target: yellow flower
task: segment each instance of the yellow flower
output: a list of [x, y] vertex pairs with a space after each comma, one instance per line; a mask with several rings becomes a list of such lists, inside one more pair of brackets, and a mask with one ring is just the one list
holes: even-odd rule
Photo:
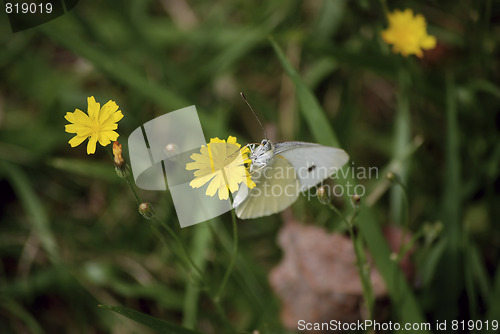
[[422, 15], [418, 14], [414, 17], [412, 9], [407, 9], [403, 12], [398, 10], [388, 14], [389, 28], [381, 32], [382, 37], [386, 43], [394, 45], [392, 51], [395, 53], [400, 53], [405, 57], [414, 53], [417, 57], [423, 57], [423, 50], [433, 49], [436, 45], [436, 37], [429, 35], [427, 35], [425, 18]]
[[87, 154], [95, 154], [97, 140], [103, 147], [116, 140], [119, 135], [115, 131], [119, 125], [115, 124], [124, 117], [115, 102], [110, 100], [101, 109], [99, 103], [96, 102], [93, 96], [88, 98], [88, 115], [76, 108], [73, 113], [69, 112], [65, 115], [65, 119], [73, 124], [65, 125], [65, 132], [77, 134], [68, 143], [73, 147], [80, 145], [85, 139], [89, 138], [87, 149]]
[[195, 178], [188, 184], [193, 188], [199, 188], [211, 180], [205, 194], [209, 196], [214, 196], [217, 191], [220, 200], [224, 200], [228, 199], [229, 195], [228, 189], [233, 193], [237, 191], [241, 182], [244, 182], [250, 188], [255, 187], [255, 183], [252, 181], [245, 164], [251, 162], [248, 156], [250, 151], [247, 146], [240, 150], [241, 145], [237, 143], [235, 137], [229, 136], [227, 142], [218, 138], [212, 138], [208, 144], [201, 147], [200, 154], [196, 153], [192, 154], [190, 158], [195, 161], [186, 165], [186, 170], [196, 170], [194, 173]]

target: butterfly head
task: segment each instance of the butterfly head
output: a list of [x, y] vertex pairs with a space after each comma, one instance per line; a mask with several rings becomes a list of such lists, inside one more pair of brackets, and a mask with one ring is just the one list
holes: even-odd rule
[[266, 166], [270, 162], [274, 155], [274, 145], [270, 140], [264, 139], [254, 150], [253, 148], [250, 158], [252, 161], [250, 168], [250, 172], [260, 169]]

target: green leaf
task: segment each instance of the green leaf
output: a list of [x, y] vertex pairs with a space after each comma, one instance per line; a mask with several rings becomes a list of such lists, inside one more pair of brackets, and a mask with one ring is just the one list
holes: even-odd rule
[[62, 158], [53, 158], [48, 161], [49, 165], [57, 169], [91, 178], [95, 178], [109, 182], [120, 182], [122, 181], [117, 175], [114, 169], [112, 162], [107, 163], [91, 161], [85, 161], [80, 159]]
[[44, 334], [46, 333], [35, 317], [20, 303], [14, 300], [3, 300], [0, 305], [0, 309], [1, 308], [8, 311], [8, 316], [11, 321], [15, 319], [19, 321], [22, 319], [23, 325], [26, 326], [30, 333], [37, 334]]
[[292, 80], [296, 88], [299, 103], [302, 114], [306, 119], [311, 131], [316, 139], [321, 144], [331, 146], [340, 146], [337, 138], [329, 124], [329, 121], [314, 95], [309, 90], [298, 74], [290, 63], [286, 58], [280, 47], [277, 44], [271, 36], [270, 38], [271, 44], [275, 51], [280, 61], [286, 72]]
[[[206, 256], [210, 251], [212, 243], [210, 231], [206, 226], [198, 225], [195, 227], [194, 238], [191, 247], [191, 257], [198, 267], [203, 272], [206, 266], [207, 258]], [[187, 280], [186, 283], [186, 292], [184, 302], [184, 314], [183, 325], [189, 328], [193, 328], [196, 322], [199, 303], [199, 295], [201, 290], [200, 287]]]
[[169, 334], [201, 334], [199, 332], [187, 329], [179, 326], [157, 318], [139, 312], [125, 307], [119, 306], [113, 306], [99, 305], [99, 307], [104, 309], [109, 310], [124, 316], [160, 333]]
[[491, 320], [496, 320], [500, 319], [500, 266], [497, 266], [498, 270], [497, 268], [494, 279], [494, 287], [491, 293], [489, 308], [486, 319]]
[[338, 0], [336, 1], [324, 1], [322, 6], [323, 6], [320, 14], [316, 23], [315, 34], [317, 39], [327, 40], [333, 36], [342, 22], [342, 20], [346, 10], [346, 0]]
[[22, 204], [25, 211], [29, 218], [34, 230], [39, 238], [44, 249], [46, 251], [52, 262], [56, 263], [60, 262], [60, 258], [57, 244], [50, 225], [50, 221], [42, 201], [35, 192], [25, 172], [18, 166], [5, 161], [0, 163], [0, 168], [6, 176], [20, 201]]
[[[108, 54], [100, 49], [92, 47], [92, 43], [83, 39], [80, 34], [70, 31], [75, 28], [71, 26], [66, 29], [58, 29], [53, 25], [49, 24], [38, 27], [42, 32], [57, 43], [67, 48], [76, 54], [86, 59], [108, 75], [127, 86], [133, 91], [141, 95], [154, 101], [159, 105], [167, 109], [178, 109], [190, 105], [188, 101], [183, 98], [170, 87], [153, 82], [146, 77], [140, 70], [131, 66], [127, 63], [118, 58], [109, 56]], [[73, 23], [71, 19], [66, 17], [66, 23], [70, 24]]]
[[[400, 159], [406, 151], [411, 139], [411, 119], [410, 112], [409, 89], [411, 85], [411, 79], [407, 71], [403, 69], [398, 74], [399, 90], [397, 100], [396, 114], [394, 124], [393, 159]], [[390, 202], [391, 220], [400, 224], [408, 224], [405, 221], [405, 210], [404, 199], [406, 195], [401, 187], [391, 187]], [[407, 184], [408, 172], [411, 163], [410, 159], [403, 159], [398, 169], [392, 171], [398, 174], [400, 180], [403, 184]]]
[[[462, 213], [462, 186], [460, 154], [460, 130], [458, 122], [455, 80], [452, 73], [448, 73], [446, 77], [446, 135], [445, 150], [446, 163], [444, 173], [442, 208], [442, 220], [444, 224], [444, 235], [446, 235], [446, 249], [441, 258], [433, 282], [433, 289], [438, 296], [433, 304], [437, 319], [456, 319], [459, 314], [459, 299], [464, 287], [463, 266], [463, 228], [461, 220]], [[454, 283], [450, 284], [449, 277], [454, 277]]]

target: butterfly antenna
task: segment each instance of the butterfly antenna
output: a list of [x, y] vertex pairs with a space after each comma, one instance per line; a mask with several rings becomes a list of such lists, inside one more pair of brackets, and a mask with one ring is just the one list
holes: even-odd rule
[[240, 94], [241, 96], [248, 106], [257, 120], [263, 132], [265, 138], [267, 138], [265, 130], [262, 124], [256, 114], [252, 107], [246, 98], [243, 92], [240, 92]]

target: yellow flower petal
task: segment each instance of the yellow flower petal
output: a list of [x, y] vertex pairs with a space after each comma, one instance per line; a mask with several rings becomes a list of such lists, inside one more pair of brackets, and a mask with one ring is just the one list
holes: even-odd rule
[[86, 139], [87, 139], [87, 136], [74, 136], [73, 138], [69, 140], [69, 145], [70, 143], [71, 147], [75, 147], [79, 145]]
[[97, 120], [100, 110], [100, 104], [96, 102], [94, 97], [92, 96], [87, 99], [88, 105], [88, 114], [90, 118], [92, 121]]
[[237, 143], [236, 137], [230, 136], [229, 135], [227, 142], [229, 144], [234, 144], [238, 146], [238, 148], [242, 146], [241, 145]]
[[89, 133], [90, 132], [90, 128], [76, 124], [67, 124], [69, 125], [65, 125], [65, 131], [68, 133], [77, 133], [81, 135], [85, 132]]
[[87, 145], [87, 154], [94, 154], [96, 149], [97, 137], [95, 136], [91, 136]]
[[101, 132], [101, 133], [98, 134], [98, 141], [102, 146], [106, 146], [106, 145], [110, 144], [111, 140]]
[[210, 196], [214, 196], [221, 184], [224, 184], [224, 180], [223, 179], [222, 174], [220, 171], [217, 173], [213, 173], [214, 177], [211, 181], [206, 191], [206, 195]]
[[106, 126], [110, 124], [113, 124], [121, 120], [124, 116], [120, 110], [116, 112], [115, 112], [107, 117], [102, 123], [103, 126]]
[[208, 164], [210, 163], [210, 159], [208, 155], [198, 154], [199, 153], [194, 153], [189, 157], [197, 163], [203, 163]]
[[246, 181], [245, 179], [246, 185], [247, 187], [251, 189], [255, 187], [256, 186], [255, 182], [251, 179], [251, 175], [248, 173], [247, 172]]
[[246, 178], [245, 171], [245, 167], [240, 167], [242, 168], [238, 168], [238, 170], [232, 170], [234, 171], [229, 170], [225, 173], [227, 177], [227, 181], [229, 189], [232, 193], [236, 192], [239, 188], [239, 183]]
[[426, 50], [435, 48], [435, 47], [437, 43], [436, 38], [433, 36], [427, 36], [424, 40], [423, 38], [421, 45], [423, 49], [427, 49]]
[[206, 146], [204, 144], [200, 149], [200, 153], [193, 153], [190, 157], [194, 161], [186, 164], [186, 170], [194, 170], [194, 179], [190, 182], [190, 186], [194, 188], [198, 188], [210, 181], [206, 191], [206, 195], [213, 196], [217, 193], [220, 200], [225, 200], [229, 198], [229, 191], [234, 192], [239, 189], [239, 184], [243, 182], [250, 187], [256, 186], [251, 180], [250, 175], [244, 164], [248, 160], [248, 155], [250, 151], [247, 147], [241, 148], [235, 137], [229, 136], [227, 142], [218, 138], [212, 138]]
[[117, 125], [116, 123], [111, 123], [108, 125], [101, 125], [100, 127], [100, 131], [109, 131], [116, 130], [118, 126]]
[[195, 161], [196, 162], [193, 162], [186, 164], [186, 170], [194, 170], [199, 168], [199, 163]]
[[210, 143], [225, 143], [225, 140], [222, 140], [217, 137], [213, 138], [211, 138]]
[[95, 154], [97, 141], [103, 146], [108, 145], [119, 137], [118, 133], [114, 131], [118, 128], [117, 122], [123, 118], [123, 115], [114, 101], [108, 101], [101, 109], [99, 103], [96, 102], [94, 97], [92, 96], [87, 98], [88, 104], [88, 115], [76, 108], [73, 113], [69, 112], [63, 117], [72, 124], [65, 125], [65, 131], [69, 133], [76, 133], [76, 136], [71, 139], [69, 143], [73, 147], [82, 143], [85, 139], [89, 138], [87, 149], [87, 154]]
[[215, 177], [217, 173], [211, 173], [202, 177], [198, 177], [193, 179], [189, 184], [192, 188], [199, 188], [206, 184], [208, 182], [213, 178]]
[[91, 126], [91, 121], [88, 115], [87, 115], [82, 111], [78, 109], [75, 109], [75, 112], [71, 113], [72, 112], [67, 112], [66, 116], [65, 114], [65, 119], [67, 119], [70, 123], [86, 125], [87, 126]]
[[118, 110], [118, 105], [113, 101], [111, 100], [102, 106], [102, 107], [99, 113], [98, 118], [99, 122], [103, 123], [105, 121], [114, 113]]
[[249, 154], [250, 152], [250, 148], [249, 150], [248, 146], [243, 146], [245, 147], [241, 149], [241, 153], [242, 155]]
[[[101, 135], [105, 138], [109, 139], [109, 141], [116, 141], [119, 136], [119, 134], [117, 132], [113, 131], [102, 131], [98, 134]], [[106, 144], [107, 145], [102, 145], [104, 146], [108, 145]]]
[[220, 201], [221, 200], [227, 200], [229, 197], [229, 192], [227, 186], [225, 186], [222, 182], [219, 187], [219, 192], [218, 192]]
[[419, 57], [423, 56], [422, 48], [427, 50], [434, 48], [436, 44], [435, 36], [427, 35], [425, 18], [420, 14], [415, 15], [411, 9], [405, 9], [403, 12], [398, 10], [388, 14], [389, 27], [385, 30], [381, 32], [382, 39], [388, 44], [393, 44], [392, 52], [397, 53], [401, 53], [404, 57], [413, 54]]
[[195, 177], [201, 177], [207, 175], [212, 174], [214, 173], [211, 168], [205, 167], [195, 171], [194, 174]]

